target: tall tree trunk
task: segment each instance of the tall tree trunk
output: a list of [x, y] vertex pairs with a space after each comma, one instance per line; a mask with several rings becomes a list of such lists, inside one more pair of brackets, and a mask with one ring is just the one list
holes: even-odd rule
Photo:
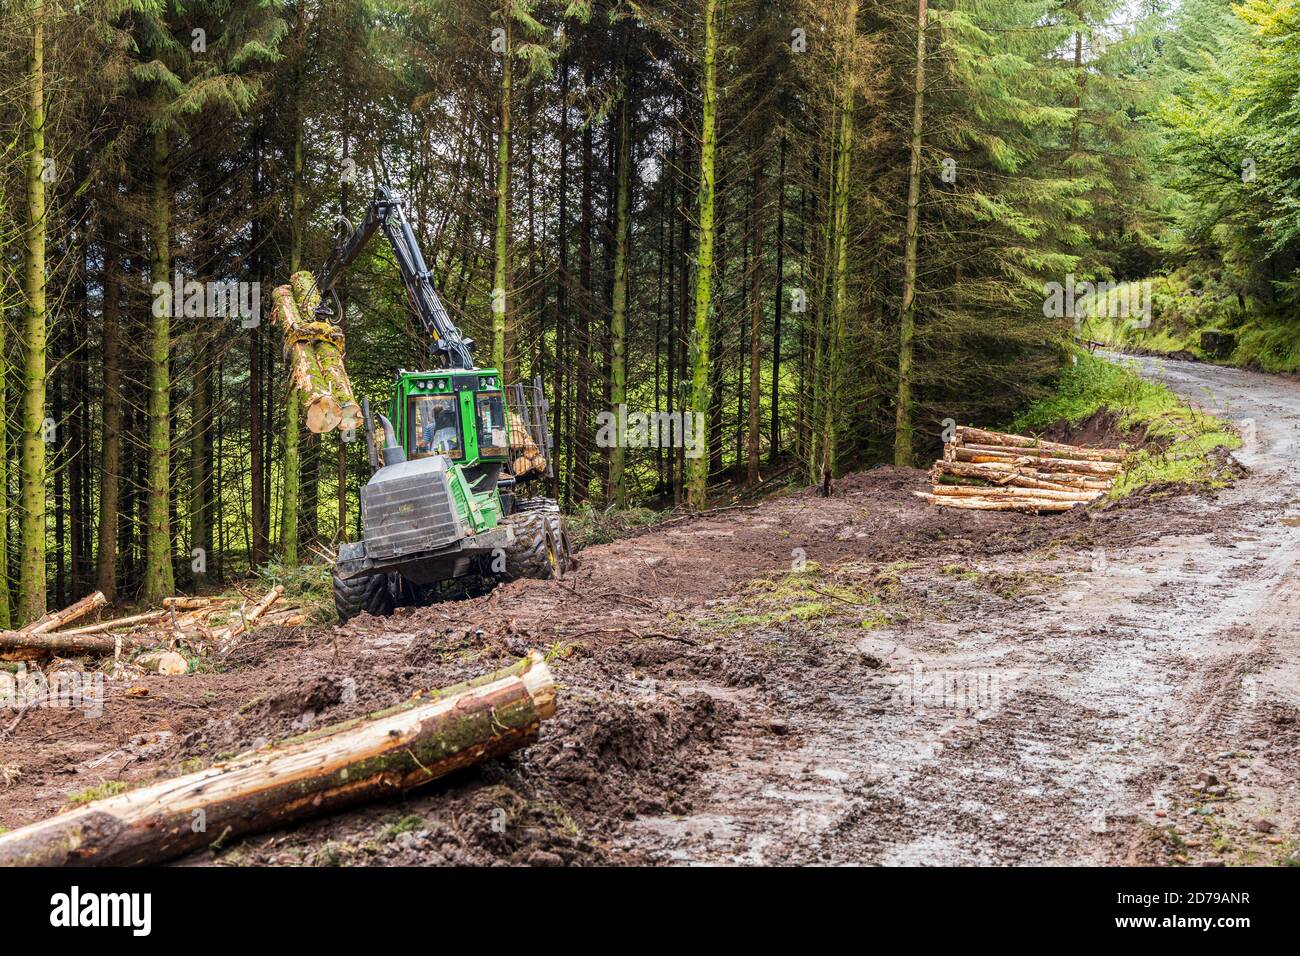
[[[699, 228], [697, 251], [691, 413], [707, 418], [710, 410], [711, 387], [710, 376], [710, 324], [712, 308], [712, 289], [714, 230], [716, 119], [717, 102], [716, 63], [719, 0], [704, 0], [703, 92], [698, 200]], [[695, 449], [697, 454], [689, 461], [688, 503], [695, 510], [705, 505], [709, 462], [708, 449]]]
[[29, 97], [28, 122], [29, 144], [26, 174], [27, 210], [24, 239], [24, 291], [26, 300], [24, 314], [23, 428], [20, 467], [20, 568], [18, 616], [21, 623], [37, 620], [46, 612], [46, 451], [43, 425], [46, 415], [46, 347], [47, 325], [45, 290], [45, 242], [46, 238], [44, 108], [44, 1], [32, 0], [33, 31], [28, 63]]
[[[590, 446], [591, 337], [593, 290], [591, 237], [592, 229], [592, 173], [593, 151], [591, 122], [583, 124], [582, 149], [581, 221], [579, 244], [579, 290], [578, 327], [579, 349], [576, 391], [576, 432], [570, 471], [577, 501], [582, 502], [590, 501]], [[584, 93], [591, 91], [593, 78], [589, 67], [584, 74]]]
[[841, 92], [837, 120], [836, 164], [832, 187], [831, 220], [833, 254], [830, 321], [826, 336], [825, 358], [830, 373], [822, 398], [821, 479], [826, 484], [838, 467], [838, 445], [839, 405], [836, 400], [842, 375], [844, 332], [847, 318], [849, 221], [849, 198], [853, 149], [856, 66], [854, 54], [858, 5], [857, 0], [849, 0], [845, 17], [845, 36], [841, 61], [842, 74], [838, 79]]
[[119, 499], [123, 410], [121, 352], [119, 259], [117, 230], [111, 228], [106, 230], [103, 275], [103, 373], [103, 394], [96, 589], [103, 593], [110, 603], [115, 601], [118, 559]]
[[207, 543], [210, 534], [207, 528], [208, 512], [206, 505], [209, 492], [207, 465], [207, 440], [210, 435], [212, 411], [210, 362], [211, 352], [208, 329], [201, 325], [194, 329], [194, 346], [191, 405], [192, 416], [190, 442], [190, 486], [189, 509], [190, 543], [192, 551], [199, 548], [201, 555], [191, 554], [191, 567], [196, 568], [193, 572], [193, 584], [199, 588], [207, 582], [206, 564], [209, 557]]
[[765, 208], [762, 192], [762, 163], [761, 158], [755, 168], [753, 185], [752, 246], [754, 251], [751, 281], [751, 319], [749, 333], [749, 375], [747, 449], [747, 483], [752, 486], [759, 481], [760, 433], [760, 373], [759, 369], [761, 348], [762, 302], [762, 285], [764, 254], [763, 244], [764, 216]]
[[780, 140], [778, 166], [778, 211], [776, 246], [776, 280], [774, 284], [774, 319], [772, 343], [772, 362], [769, 437], [769, 463], [776, 464], [780, 449], [780, 389], [782, 330], [782, 313], [784, 298], [784, 247], [785, 225], [784, 207], [785, 191], [785, 172], [787, 141], [783, 130]]
[[[249, 392], [250, 495], [249, 500], [251, 530], [250, 565], [255, 568], [265, 563], [268, 555], [269, 528], [263, 475], [264, 465], [263, 449], [264, 435], [262, 416], [264, 374], [263, 363], [262, 326], [250, 329], [249, 346], [250, 387]], [[259, 207], [262, 199], [261, 182], [261, 136], [255, 132], [253, 148], [254, 156], [254, 190], [253, 195], [255, 214], [251, 232], [252, 246], [250, 253], [254, 280], [259, 282], [263, 276], [262, 241], [263, 226]]]
[[[347, 526], [347, 514], [348, 442], [340, 430], [337, 453], [337, 498], [338, 520], [336, 540], [339, 544], [348, 541]], [[347, 309], [349, 300], [346, 271], [341, 277], [338, 285], [339, 305], [338, 325], [345, 336], [347, 332]], [[340, 187], [340, 215], [346, 218], [348, 211], [349, 183], [345, 178]], [[349, 130], [345, 129], [343, 136], [343, 149], [342, 154], [345, 159], [350, 156], [350, 143]]]
[[[625, 37], [620, 79], [621, 99], [618, 118], [617, 168], [614, 267], [610, 332], [611, 351], [610, 374], [610, 408], [616, 411], [626, 400], [626, 333], [630, 229], [629, 201], [631, 173], [631, 92], [627, 69], [626, 41]], [[627, 491], [624, 477], [625, 451], [622, 441], [616, 439], [610, 450], [609, 479], [609, 499], [619, 508], [627, 507]]]
[[[568, 294], [570, 283], [568, 263], [568, 163], [570, 63], [567, 54], [561, 64], [561, 115], [559, 141], [558, 228], [556, 239], [558, 246], [558, 265], [555, 295], [555, 362], [553, 367], [551, 436], [563, 435], [563, 424], [568, 407], [565, 397], [567, 383], [564, 358], [569, 344], [568, 325], [570, 321]], [[561, 468], [553, 464], [551, 483], [551, 497], [557, 501], [561, 501], [560, 480]], [[571, 482], [565, 482], [565, 501]]]
[[[285, 439], [283, 467], [283, 494], [281, 510], [281, 546], [283, 563], [291, 567], [298, 564], [299, 506], [301, 472], [300, 445], [300, 396], [291, 379], [285, 385]], [[295, 275], [301, 268], [303, 240], [303, 140], [301, 75], [295, 76], [294, 104], [294, 131], [292, 147], [292, 169], [289, 268], [290, 275]]]
[[904, 256], [904, 276], [901, 307], [894, 454], [894, 465], [907, 467], [913, 464], [912, 394], [913, 336], [914, 332], [920, 180], [925, 72], [925, 32], [927, 13], [927, 0], [918, 0], [915, 82], [914, 94]]
[[[12, 625], [8, 549], [8, 526], [10, 506], [8, 447], [8, 422], [7, 383], [9, 367], [7, 356], [7, 325], [4, 315], [0, 312], [0, 630], [8, 630]], [[0, 261], [0, 290], [7, 289], [10, 277], [8, 261]]]
[[509, 268], [510, 125], [511, 117], [512, 63], [511, 33], [512, 27], [511, 2], [505, 2], [501, 7], [505, 39], [505, 48], [501, 58], [502, 68], [497, 151], [496, 205], [494, 280], [492, 294], [493, 362], [505, 381], [514, 380], [513, 368], [507, 368], [507, 362], [512, 360], [507, 351], [508, 322], [507, 303]]
[[[171, 422], [169, 366], [171, 347], [170, 325], [171, 297], [168, 293], [166, 308], [156, 302], [151, 310], [148, 341], [149, 381], [148, 406], [148, 469], [144, 601], [153, 604], [174, 593], [170, 508], [170, 482]], [[170, 289], [170, 268], [169, 147], [165, 131], [156, 131], [152, 135], [150, 222], [152, 251], [151, 282], [156, 289], [159, 283]]]

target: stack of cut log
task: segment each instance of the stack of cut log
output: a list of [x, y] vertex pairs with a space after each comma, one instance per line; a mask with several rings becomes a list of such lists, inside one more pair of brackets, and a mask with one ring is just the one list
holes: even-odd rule
[[285, 340], [285, 355], [294, 386], [300, 394], [307, 427], [311, 432], [319, 434], [338, 428], [345, 432], [359, 428], [361, 423], [361, 410], [355, 399], [344, 363], [344, 338], [342, 332], [329, 322], [316, 320], [315, 313], [321, 298], [312, 273], [301, 271], [292, 276], [289, 284], [278, 287], [273, 292], [272, 321], [281, 326]]
[[518, 479], [526, 475], [532, 476], [544, 472], [546, 468], [546, 458], [518, 412], [513, 407], [510, 411], [511, 470]]
[[[283, 594], [283, 586], [277, 585], [258, 600], [229, 597], [197, 597], [181, 596], [165, 598], [161, 609], [121, 617], [67, 630], [57, 630], [107, 604], [104, 595], [98, 591], [62, 610], [48, 614], [20, 631], [0, 631], [0, 661], [38, 661], [50, 657], [115, 656], [142, 651], [175, 650], [179, 645], [198, 653], [227, 655], [244, 634], [261, 625], [297, 626], [307, 622], [308, 611], [298, 606], [267, 613]], [[225, 623], [215, 624], [210, 620], [220, 614]]]
[[944, 456], [931, 469], [932, 491], [914, 493], [940, 506], [965, 509], [1030, 512], [1064, 512], [1092, 501], [1108, 492], [1121, 470], [1127, 449], [1094, 448], [1044, 441], [1031, 437], [990, 431], [966, 426], [957, 426], [952, 440], [944, 445]]

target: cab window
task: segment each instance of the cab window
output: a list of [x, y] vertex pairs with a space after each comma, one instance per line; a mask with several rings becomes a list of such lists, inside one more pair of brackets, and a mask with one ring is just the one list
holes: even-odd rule
[[476, 411], [479, 451], [480, 457], [505, 457], [507, 453], [507, 441], [504, 397], [499, 391], [476, 394]]
[[414, 459], [434, 454], [442, 454], [459, 461], [464, 455], [459, 424], [459, 414], [455, 396], [419, 396], [409, 398], [409, 417], [412, 448], [409, 455]]

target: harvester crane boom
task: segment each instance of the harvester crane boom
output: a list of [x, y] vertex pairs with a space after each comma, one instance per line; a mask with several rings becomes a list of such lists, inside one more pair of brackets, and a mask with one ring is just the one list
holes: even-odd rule
[[334, 293], [334, 287], [344, 270], [350, 266], [378, 229], [382, 229], [393, 249], [413, 314], [431, 340], [431, 352], [441, 358], [446, 367], [454, 369], [472, 369], [474, 341], [463, 336], [438, 296], [431, 271], [427, 266], [412, 229], [404, 214], [402, 201], [387, 185], [378, 185], [365, 218], [342, 242], [336, 242], [319, 275], [318, 284], [323, 300]]

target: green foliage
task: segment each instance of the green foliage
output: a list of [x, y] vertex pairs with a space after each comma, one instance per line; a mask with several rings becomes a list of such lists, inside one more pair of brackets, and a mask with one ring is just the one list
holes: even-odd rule
[[330, 567], [322, 563], [309, 563], [293, 566], [272, 562], [256, 570], [262, 587], [268, 589], [276, 585], [284, 585], [285, 591], [279, 603], [284, 606], [302, 606], [312, 609], [312, 616], [317, 620], [330, 620], [333, 614], [333, 599]]
[[668, 519], [672, 515], [642, 507], [635, 507], [620, 509], [614, 505], [601, 509], [586, 503], [566, 517], [566, 524], [573, 544], [578, 548], [607, 543], [625, 536], [633, 531], [652, 526]]
[[1300, 111], [1294, 93], [1300, 86], [1300, 3], [1295, 0], [1248, 0], [1236, 5], [1223, 0], [1187, 0], [1174, 15], [1170, 51], [1160, 74], [1169, 91], [1158, 112], [1164, 131], [1164, 170], [1168, 185], [1178, 192], [1176, 223], [1166, 242], [1172, 254], [1200, 264], [1198, 270], [1222, 270], [1236, 292], [1266, 306], [1293, 303], [1300, 288], [1300, 185]]

